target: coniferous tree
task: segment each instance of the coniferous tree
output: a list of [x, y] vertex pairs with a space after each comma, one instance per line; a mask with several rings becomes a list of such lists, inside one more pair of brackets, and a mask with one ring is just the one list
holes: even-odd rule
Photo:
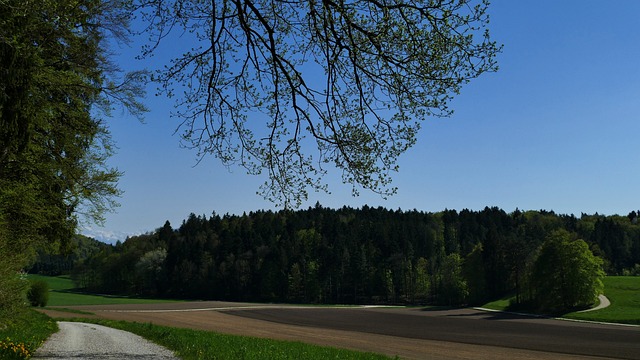
[[[342, 209], [334, 210], [316, 206], [307, 210], [271, 212], [259, 211], [241, 215], [189, 216], [178, 230], [173, 230], [168, 222], [154, 233], [129, 238], [123, 243], [110, 247], [79, 265], [74, 277], [84, 285], [90, 284], [96, 291], [142, 293], [153, 288], [151, 279], [158, 275], [168, 280], [158, 283], [158, 295], [185, 298], [252, 301], [334, 303], [414, 303], [437, 302], [446, 304], [479, 303], [515, 293], [514, 307], [531, 305], [538, 287], [531, 277], [543, 241], [565, 226], [587, 233], [601, 217], [583, 216], [573, 224], [564, 216], [533, 211], [508, 213], [494, 208], [487, 208], [479, 212], [466, 210], [454, 218], [466, 239], [473, 239], [470, 228], [477, 228], [479, 233], [472, 249], [465, 257], [461, 253], [446, 254], [443, 216], [453, 214], [427, 214], [416, 212], [391, 211], [382, 208]], [[615, 222], [629, 239], [637, 238], [640, 229], [626, 218], [611, 216], [606, 219]], [[167, 249], [162, 273], [150, 271], [148, 265], [161, 263], [157, 250]], [[486, 282], [493, 278], [500, 280], [501, 291], [494, 293], [497, 287]], [[502, 269], [503, 274], [489, 276], [486, 269]], [[496, 250], [487, 252], [485, 243]], [[630, 267], [624, 270], [630, 274], [635, 268]]]

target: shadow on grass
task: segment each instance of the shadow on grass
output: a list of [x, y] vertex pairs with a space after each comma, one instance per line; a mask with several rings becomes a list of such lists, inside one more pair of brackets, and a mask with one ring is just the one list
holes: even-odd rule
[[505, 310], [506, 312], [517, 313], [522, 313], [534, 316], [550, 318], [556, 318], [563, 317], [568, 314], [579, 311], [589, 309], [591, 306], [581, 306], [570, 308], [542, 309], [533, 305], [529, 303], [514, 304], [509, 305]]
[[79, 288], [74, 288], [72, 289], [61, 289], [51, 290], [51, 292], [79, 295], [83, 295], [100, 297], [114, 299], [123, 299], [146, 300], [158, 300], [177, 301], [181, 301], [174, 299], [159, 299], [151, 297], [139, 296], [120, 295], [114, 294], [107, 294], [88, 292], [83, 290]]
[[464, 309], [467, 307], [459, 306], [451, 306], [439, 305], [436, 305], [432, 306], [427, 306], [420, 309], [422, 311], [428, 311], [426, 312], [433, 311], [431, 312], [440, 311], [444, 311], [457, 310]]
[[71, 289], [62, 289], [50, 290], [53, 292], [64, 293], [80, 295], [84, 295], [99, 296], [103, 297], [120, 298], [129, 298], [129, 296], [116, 295], [112, 294], [106, 294], [94, 293], [82, 290], [83, 289], [77, 288], [73, 288]]
[[[545, 315], [529, 313], [514, 312], [500, 311], [493, 311], [489, 312], [485, 312], [482, 318], [486, 320], [522, 320], [529, 319], [533, 320], [538, 319], [548, 319], [553, 317]], [[476, 317], [479, 315], [476, 313], [459, 313], [455, 314], [448, 314], [447, 317]]]
[[76, 314], [81, 315], [95, 315], [95, 313], [81, 310], [74, 309], [63, 307], [45, 307], [42, 309], [46, 310], [60, 312]]

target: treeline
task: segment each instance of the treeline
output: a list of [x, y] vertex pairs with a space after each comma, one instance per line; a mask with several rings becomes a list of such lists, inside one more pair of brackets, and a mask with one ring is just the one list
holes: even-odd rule
[[64, 252], [54, 252], [41, 249], [37, 251], [36, 261], [25, 269], [29, 273], [38, 274], [42, 275], [53, 276], [65, 275], [70, 274], [77, 264], [81, 263], [103, 250], [110, 248], [110, 245], [104, 243], [89, 237], [78, 234], [71, 238]]
[[[393, 210], [372, 207], [331, 209], [317, 206], [299, 211], [259, 211], [241, 215], [189, 216], [177, 230], [168, 223], [152, 233], [129, 238], [124, 242], [103, 249], [76, 265], [73, 276], [79, 286], [88, 290], [104, 293], [195, 299], [207, 299], [247, 301], [331, 303], [442, 303], [446, 304], [477, 303], [511, 294], [523, 302], [531, 301], [536, 295], [532, 274], [551, 265], [536, 264], [545, 248], [560, 253], [558, 246], [572, 244], [567, 256], [569, 260], [578, 256], [570, 251], [587, 252], [603, 259], [604, 269], [610, 274], [637, 273], [640, 261], [640, 226], [635, 211], [626, 217], [583, 214], [580, 218], [543, 211], [516, 211], [509, 213], [494, 207], [480, 211], [448, 210], [436, 213]], [[599, 268], [601, 263], [589, 258]], [[584, 239], [578, 247], [576, 239]]]

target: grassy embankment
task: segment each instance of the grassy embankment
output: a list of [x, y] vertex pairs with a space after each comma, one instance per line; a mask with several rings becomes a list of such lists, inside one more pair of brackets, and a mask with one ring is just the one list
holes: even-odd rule
[[[222, 334], [213, 332], [174, 328], [154, 325], [97, 319], [86, 319], [74, 318], [73, 321], [80, 321], [91, 322], [128, 331], [140, 335], [173, 351], [183, 360], [199, 359], [299, 359], [358, 359], [367, 360], [390, 359], [383, 355], [310, 345], [298, 342], [264, 339]], [[29, 275], [33, 279], [42, 279], [49, 283], [51, 290], [49, 300], [49, 306], [63, 306], [109, 304], [162, 302], [165, 300], [154, 300], [130, 298], [123, 298], [84, 294], [73, 292], [73, 284], [68, 277], [47, 277]], [[25, 325], [26, 331], [19, 333], [12, 333], [12, 338], [21, 339], [28, 339], [32, 330], [41, 327], [46, 323], [56, 325], [53, 321], [41, 314], [37, 314], [39, 322], [35, 322]], [[34, 343], [38, 345], [30, 348], [32, 352], [40, 344], [42, 340], [55, 330], [42, 333]]]
[[93, 319], [87, 321], [135, 333], [154, 342], [174, 351], [176, 355], [185, 360], [220, 359], [239, 359], [254, 360], [281, 359], [285, 360], [310, 359], [322, 360], [327, 359], [349, 359], [374, 360], [391, 359], [384, 355], [311, 345], [299, 342], [255, 338], [223, 334], [207, 331], [174, 328], [147, 324]]
[[[611, 301], [611, 305], [606, 308], [594, 311], [586, 312], [575, 312], [566, 314], [562, 316], [564, 318], [604, 322], [633, 324], [640, 325], [640, 277], [624, 276], [609, 276], [604, 278], [604, 295]], [[498, 310], [507, 310], [510, 298], [504, 298], [484, 305], [481, 307]]]
[[27, 359], [31, 357], [36, 349], [52, 334], [58, 330], [57, 323], [45, 315], [30, 309], [24, 309], [12, 319], [5, 323], [0, 324], [0, 359], [6, 360], [15, 359]]

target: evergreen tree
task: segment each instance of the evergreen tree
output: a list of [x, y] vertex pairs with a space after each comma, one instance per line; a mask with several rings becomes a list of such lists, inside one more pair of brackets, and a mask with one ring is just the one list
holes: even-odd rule
[[[79, 264], [74, 276], [82, 287], [90, 286], [94, 291], [133, 294], [153, 291], [155, 281], [158, 296], [243, 301], [350, 303], [414, 303], [437, 302], [445, 304], [480, 303], [511, 293], [516, 295], [515, 306], [529, 305], [541, 290], [531, 274], [545, 270], [541, 278], [550, 279], [559, 272], [541, 264], [544, 258], [538, 253], [562, 254], [565, 266], [575, 266], [573, 258], [583, 258], [585, 243], [570, 241], [569, 251], [547, 250], [554, 243], [545, 239], [557, 237], [556, 232], [566, 226], [584, 231], [598, 220], [589, 216], [567, 222], [568, 217], [538, 212], [516, 212], [512, 214], [493, 208], [477, 212], [466, 210], [454, 218], [461, 230], [455, 238], [464, 235], [466, 245], [460, 247], [460, 251], [446, 255], [443, 216], [450, 216], [453, 212], [430, 214], [365, 207], [361, 209], [345, 208], [334, 210], [316, 206], [307, 210], [270, 212], [259, 211], [241, 215], [189, 216], [178, 230], [173, 230], [168, 222], [154, 233], [129, 238], [123, 243], [108, 247]], [[617, 223], [626, 238], [637, 239], [640, 229], [626, 217], [605, 217]], [[497, 287], [487, 283], [490, 278], [501, 281], [499, 294], [492, 293]], [[476, 237], [490, 243], [491, 252], [475, 237], [471, 227], [481, 232]], [[493, 267], [503, 273], [487, 276], [487, 269]], [[571, 282], [577, 284], [581, 274], [564, 271], [575, 278]], [[462, 248], [472, 245], [472, 250], [463, 257]], [[569, 295], [584, 293], [584, 286]], [[166, 249], [166, 259], [162, 261], [162, 249]], [[563, 263], [549, 260], [547, 264]], [[635, 271], [631, 266], [626, 273]]]
[[466, 280], [469, 294], [469, 302], [472, 304], [481, 304], [488, 299], [484, 263], [483, 248], [482, 243], [478, 243], [466, 257], [463, 266], [463, 273]]

